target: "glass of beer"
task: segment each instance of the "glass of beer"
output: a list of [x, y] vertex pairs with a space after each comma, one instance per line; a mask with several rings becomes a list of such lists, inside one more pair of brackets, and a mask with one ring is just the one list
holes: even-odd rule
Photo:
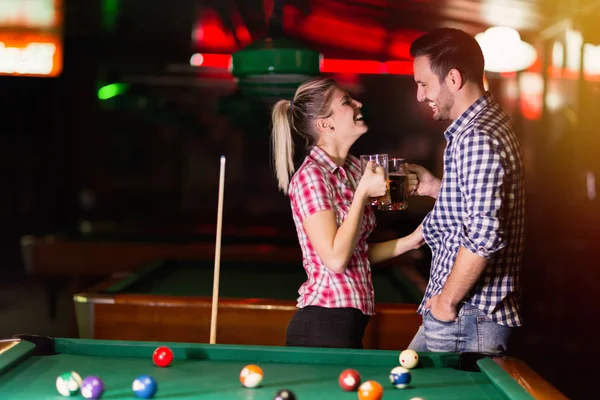
[[377, 166], [384, 168], [384, 178], [388, 183], [386, 192], [383, 196], [375, 198], [371, 198], [370, 205], [378, 210], [388, 210], [391, 203], [390, 194], [388, 167], [389, 168], [388, 154], [372, 154], [368, 155], [361, 155], [360, 158], [361, 168], [361, 172], [364, 174], [365, 169], [369, 161], [375, 161], [374, 167]]
[[388, 170], [389, 176], [389, 191], [391, 199], [391, 202], [387, 210], [403, 210], [407, 209], [408, 205], [407, 187], [408, 181], [406, 167], [406, 159], [402, 158], [389, 158], [389, 166]]

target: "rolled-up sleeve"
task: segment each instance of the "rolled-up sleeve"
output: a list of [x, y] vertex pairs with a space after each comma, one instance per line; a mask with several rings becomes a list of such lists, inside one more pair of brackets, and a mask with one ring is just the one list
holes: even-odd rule
[[496, 252], [506, 246], [505, 235], [505, 219], [503, 215], [503, 208], [505, 204], [507, 171], [503, 159], [507, 158], [498, 140], [492, 136], [474, 131], [461, 138], [458, 149], [461, 158], [457, 161], [457, 173], [461, 188], [461, 194], [464, 198], [465, 214], [462, 236], [462, 245], [472, 252], [488, 259]]

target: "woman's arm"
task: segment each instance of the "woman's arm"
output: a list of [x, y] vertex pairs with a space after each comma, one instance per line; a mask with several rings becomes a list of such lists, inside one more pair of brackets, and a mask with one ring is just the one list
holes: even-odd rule
[[361, 227], [364, 209], [367, 199], [357, 193], [354, 198], [346, 218], [342, 224], [338, 227], [336, 221], [336, 214], [332, 211], [324, 211], [318, 212], [306, 218], [303, 222], [307, 235], [313, 247], [327, 268], [336, 273], [343, 273], [352, 254], [356, 246], [359, 237], [358, 233]]
[[409, 251], [420, 247], [425, 243], [422, 234], [422, 224], [417, 229], [409, 235], [404, 237], [384, 242], [371, 244], [369, 246], [369, 260], [373, 265], [390, 259], [396, 257]]
[[358, 241], [366, 204], [370, 197], [377, 197], [386, 193], [386, 183], [383, 175], [383, 171], [375, 172], [368, 166], [357, 188], [348, 213], [342, 224], [338, 227], [334, 211], [330, 210], [319, 211], [303, 219], [303, 226], [312, 245], [326, 267], [335, 273], [343, 273]]

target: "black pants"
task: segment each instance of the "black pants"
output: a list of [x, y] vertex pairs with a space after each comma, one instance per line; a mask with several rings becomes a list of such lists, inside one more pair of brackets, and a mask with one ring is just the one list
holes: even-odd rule
[[362, 341], [366, 327], [371, 317], [364, 314], [359, 310], [354, 308], [327, 308], [315, 306], [307, 306], [296, 311], [288, 326], [286, 338], [286, 346], [313, 347], [346, 348], [363, 349]]

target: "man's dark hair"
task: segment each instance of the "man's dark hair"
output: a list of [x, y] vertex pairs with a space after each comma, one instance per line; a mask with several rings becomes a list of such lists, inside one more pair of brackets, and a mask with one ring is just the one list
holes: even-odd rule
[[463, 81], [469, 81], [478, 85], [483, 85], [484, 59], [483, 54], [479, 45], [473, 36], [461, 30], [452, 28], [439, 28], [420, 37], [413, 42], [410, 48], [410, 53], [413, 58], [421, 56], [428, 56], [431, 70], [438, 75], [440, 82], [444, 80], [451, 69], [457, 69], [461, 74]]

